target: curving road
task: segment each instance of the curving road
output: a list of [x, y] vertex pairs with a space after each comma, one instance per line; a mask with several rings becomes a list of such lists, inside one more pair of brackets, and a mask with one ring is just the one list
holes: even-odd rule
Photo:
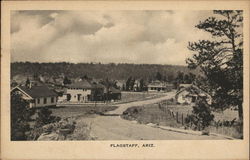
[[140, 106], [144, 105], [157, 103], [163, 100], [166, 100], [174, 97], [176, 93], [177, 92], [173, 91], [171, 92], [167, 92], [167, 94], [165, 94], [165, 96], [157, 98], [145, 100], [137, 101], [128, 103], [120, 104], [119, 103], [118, 108], [112, 111], [107, 112], [106, 114], [116, 114], [121, 115], [126, 109], [131, 107], [134, 106]]

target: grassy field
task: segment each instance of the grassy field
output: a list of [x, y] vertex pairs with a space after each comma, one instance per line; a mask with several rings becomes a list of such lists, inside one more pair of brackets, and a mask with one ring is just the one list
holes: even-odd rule
[[[164, 106], [160, 109], [159, 104], [152, 104], [150, 105], [142, 106], [138, 106], [132, 107], [126, 110], [122, 117], [125, 119], [130, 120], [135, 120], [139, 122], [144, 124], [151, 123], [166, 126], [174, 127], [179, 128], [184, 126], [185, 124], [185, 118], [188, 115], [192, 114], [192, 106], [190, 105], [183, 105], [171, 104]], [[226, 126], [216, 126], [212, 125], [207, 128], [207, 130], [213, 133], [221, 134], [229, 136], [236, 138], [242, 138], [242, 132], [240, 126], [236, 125], [230, 127]], [[238, 118], [238, 114], [237, 111], [228, 109], [223, 112], [213, 112], [214, 116], [214, 121], [218, 122], [219, 120], [222, 121], [231, 121], [236, 118]], [[178, 124], [177, 121], [177, 114], [178, 116]], [[174, 112], [174, 115], [170, 114]], [[182, 119], [182, 115], [183, 117], [183, 122]]]
[[62, 118], [72, 117], [85, 116], [90, 115], [95, 113], [99, 114], [105, 112], [113, 110], [117, 108], [117, 106], [101, 105], [103, 106], [100, 105], [96, 106], [67, 106], [51, 108], [52, 112], [52, 113], [54, 116], [58, 116]]
[[151, 92], [153, 93], [147, 92], [122, 92], [121, 96], [122, 96], [120, 101], [117, 103], [126, 103], [136, 101], [142, 100], [155, 98], [160, 97], [166, 95], [161, 93], [155, 92]]
[[143, 124], [153, 123], [155, 124], [168, 126], [175, 127], [181, 127], [182, 125], [178, 123], [177, 123], [175, 119], [159, 109], [158, 104], [153, 104], [155, 105], [140, 106], [136, 107], [138, 106], [132, 107], [127, 109], [122, 116], [122, 118], [129, 120], [135, 120]]
[[[214, 116], [214, 120], [216, 121], [220, 120], [221, 121], [225, 120], [230, 121], [234, 119], [234, 118], [238, 118], [238, 112], [235, 110], [228, 109], [222, 112], [212, 112], [212, 113]], [[168, 106], [164, 106], [166, 107], [174, 112], [178, 112], [180, 114], [184, 114], [186, 116], [188, 114], [190, 115], [192, 112], [192, 106], [190, 105], [166, 105]]]

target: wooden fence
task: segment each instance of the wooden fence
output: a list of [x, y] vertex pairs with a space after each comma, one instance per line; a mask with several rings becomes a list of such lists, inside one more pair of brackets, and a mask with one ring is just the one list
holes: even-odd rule
[[[169, 116], [170, 116], [176, 120], [176, 122], [182, 124], [184, 127], [185, 123], [185, 118], [189, 116], [188, 114], [185, 114], [174, 111], [168, 108], [167, 107], [166, 103], [162, 102], [160, 103], [158, 103], [158, 105], [159, 109], [163, 111], [163, 112]], [[189, 125], [192, 126], [191, 122]]]

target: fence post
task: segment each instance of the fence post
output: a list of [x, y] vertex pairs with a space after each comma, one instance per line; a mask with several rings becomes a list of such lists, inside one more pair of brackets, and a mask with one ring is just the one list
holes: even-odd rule
[[178, 120], [178, 112], [176, 112], [176, 119], [177, 123], [179, 123]]
[[183, 112], [181, 118], [182, 116], [182, 126], [184, 123]]

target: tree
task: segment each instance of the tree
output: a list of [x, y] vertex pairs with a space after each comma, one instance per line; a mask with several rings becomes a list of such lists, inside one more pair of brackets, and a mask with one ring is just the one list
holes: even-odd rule
[[162, 81], [160, 80], [162, 80], [162, 76], [160, 72], [157, 72], [156, 74], [156, 78], [155, 76], [156, 80]]
[[184, 83], [184, 73], [182, 72], [178, 72], [176, 77], [175, 80], [178, 84], [183, 83]]
[[63, 82], [64, 85], [71, 84], [71, 80], [67, 78], [69, 77], [65, 76]]
[[132, 78], [131, 76], [127, 79], [126, 84], [126, 91], [129, 91], [130, 90], [130, 86]]
[[52, 115], [52, 111], [50, 110], [46, 107], [44, 108], [42, 108], [38, 110], [37, 115], [38, 115], [36, 119], [35, 127], [42, 127], [42, 126], [47, 124], [56, 122], [60, 120], [60, 117], [57, 117]]
[[144, 79], [140, 79], [140, 84], [139, 89], [140, 91], [144, 91], [144, 88], [145, 84], [144, 83]]
[[28, 77], [27, 78], [25, 84], [26, 87], [29, 87], [31, 82], [30, 81]]
[[20, 95], [14, 92], [12, 93], [11, 94], [11, 140], [26, 140], [27, 138], [26, 131], [27, 133], [30, 129], [29, 121], [32, 114], [33, 115], [35, 113], [28, 109], [28, 102], [22, 99]]
[[190, 123], [191, 122], [195, 125], [195, 129], [201, 130], [205, 129], [205, 127], [209, 126], [211, 122], [214, 118], [214, 115], [211, 114], [211, 111], [209, 106], [204, 99], [199, 99], [195, 106], [193, 106], [192, 114], [185, 118], [186, 123]]
[[243, 110], [242, 106], [243, 98], [243, 36], [242, 31], [243, 25], [242, 21], [243, 21], [242, 11], [238, 10], [214, 10], [214, 16], [208, 18], [204, 21], [200, 22], [196, 27], [209, 33], [213, 36], [211, 40], [201, 40], [197, 42], [190, 42], [188, 48], [192, 51], [196, 52], [192, 58], [187, 59], [187, 63], [189, 68], [194, 69], [199, 67], [202, 72], [203, 76], [200, 80], [200, 87], [204, 89], [212, 95], [213, 100], [212, 107], [223, 110], [229, 107], [233, 106], [237, 106], [238, 110], [239, 117], [242, 121], [243, 117]]

